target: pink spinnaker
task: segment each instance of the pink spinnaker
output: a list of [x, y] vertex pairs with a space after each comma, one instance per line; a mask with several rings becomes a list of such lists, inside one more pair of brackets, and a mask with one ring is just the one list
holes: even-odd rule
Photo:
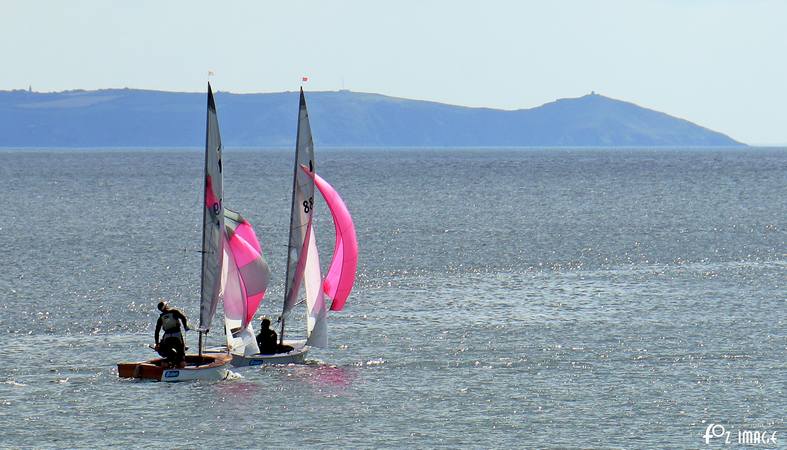
[[243, 313], [239, 315], [242, 319], [241, 328], [245, 328], [251, 321], [265, 295], [265, 291], [270, 277], [270, 271], [262, 255], [260, 244], [250, 223], [238, 215], [241, 220], [235, 227], [233, 231], [228, 230], [228, 239], [227, 244], [236, 269], [240, 287], [240, 293], [245, 300], [245, 304], [231, 301], [225, 296], [225, 310], [228, 303], [238, 305], [243, 309]]
[[315, 173], [315, 183], [325, 200], [332, 214], [336, 235], [334, 253], [328, 272], [323, 283], [323, 292], [332, 299], [330, 310], [335, 311], [341, 311], [353, 287], [357, 270], [358, 248], [354, 224], [346, 205], [334, 188], [326, 181]]

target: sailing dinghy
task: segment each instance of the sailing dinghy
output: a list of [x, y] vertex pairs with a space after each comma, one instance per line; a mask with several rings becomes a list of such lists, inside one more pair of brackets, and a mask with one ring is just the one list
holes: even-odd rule
[[133, 378], [163, 381], [209, 380], [225, 379], [230, 375], [229, 364], [232, 358], [228, 353], [203, 353], [203, 335], [208, 332], [219, 301], [223, 293], [222, 277], [224, 261], [225, 233], [223, 200], [223, 181], [221, 156], [222, 148], [215, 104], [210, 84], [208, 84], [208, 95], [204, 181], [203, 224], [201, 286], [199, 338], [199, 351], [197, 355], [186, 355], [186, 366], [182, 368], [169, 368], [163, 359], [159, 358], [141, 362], [118, 363], [118, 376], [124, 378]]
[[[304, 363], [307, 354], [311, 347], [327, 347], [327, 319], [326, 296], [332, 299], [330, 310], [341, 311], [353, 287], [357, 266], [358, 249], [354, 226], [349, 211], [333, 187], [315, 173], [314, 149], [305, 98], [301, 88], [291, 208], [287, 267], [284, 302], [280, 319], [281, 324], [280, 343], [294, 348], [290, 351], [273, 354], [260, 354], [251, 328], [250, 321], [259, 305], [258, 301], [247, 295], [244, 313], [246, 318], [237, 327], [241, 306], [229, 306], [234, 322], [227, 318], [226, 332], [233, 365], [238, 367], [274, 364]], [[332, 214], [336, 236], [334, 253], [327, 276], [322, 277], [313, 224], [314, 198], [315, 185], [321, 193]], [[299, 301], [302, 284], [305, 292], [306, 314], [306, 339], [285, 340], [285, 323], [295, 307], [304, 301]], [[238, 247], [229, 245], [230, 269], [239, 262], [256, 256], [245, 246], [240, 256], [234, 253]], [[251, 277], [250, 281], [240, 274], [241, 285], [259, 284], [264, 277], [266, 282], [269, 275], [262, 270], [245, 272]], [[257, 252], [261, 252], [253, 232], [245, 235]], [[229, 242], [240, 234], [228, 224], [228, 235], [233, 230]], [[232, 297], [225, 296], [225, 316], [227, 309], [227, 299]]]

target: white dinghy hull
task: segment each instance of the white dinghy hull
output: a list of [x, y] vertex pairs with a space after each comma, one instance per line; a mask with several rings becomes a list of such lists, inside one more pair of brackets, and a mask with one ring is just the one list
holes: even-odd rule
[[232, 354], [232, 359], [231, 364], [235, 367], [244, 367], [266, 365], [305, 364], [305, 358], [311, 346], [306, 345], [304, 340], [293, 341], [285, 340], [285, 344], [293, 347], [292, 351], [284, 353], [272, 354], [268, 354], [242, 355]]
[[227, 379], [231, 373], [230, 369], [231, 357], [228, 353], [220, 354], [186, 355], [186, 368], [169, 368], [164, 364], [165, 360], [160, 358], [139, 362], [126, 362], [118, 363], [118, 377], [123, 378], [131, 378], [167, 382], [191, 381], [196, 380], [215, 381]]

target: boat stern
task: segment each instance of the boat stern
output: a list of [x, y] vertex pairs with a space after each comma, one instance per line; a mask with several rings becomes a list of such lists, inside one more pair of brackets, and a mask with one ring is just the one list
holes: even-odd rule
[[159, 358], [141, 362], [124, 362], [118, 363], [118, 377], [123, 378], [128, 378], [171, 382], [176, 381], [205, 380], [220, 380], [225, 379], [230, 375], [229, 365], [232, 360], [231, 355], [224, 353], [213, 353], [215, 354], [191, 355], [186, 355], [186, 366], [182, 368], [174, 368], [166, 367], [165, 360]]

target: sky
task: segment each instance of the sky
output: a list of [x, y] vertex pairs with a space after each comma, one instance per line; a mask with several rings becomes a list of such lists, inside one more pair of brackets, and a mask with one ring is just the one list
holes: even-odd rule
[[209, 70], [215, 90], [242, 93], [298, 90], [303, 75], [310, 77], [304, 88], [312, 91], [345, 89], [461, 105], [511, 109], [530, 108], [562, 98], [583, 96], [591, 91], [680, 117], [753, 145], [787, 145], [787, 0], [483, 0], [344, 0], [228, 1], [175, 0], [0, 0], [0, 90], [27, 89], [44, 92], [77, 89], [128, 88], [204, 92]]

